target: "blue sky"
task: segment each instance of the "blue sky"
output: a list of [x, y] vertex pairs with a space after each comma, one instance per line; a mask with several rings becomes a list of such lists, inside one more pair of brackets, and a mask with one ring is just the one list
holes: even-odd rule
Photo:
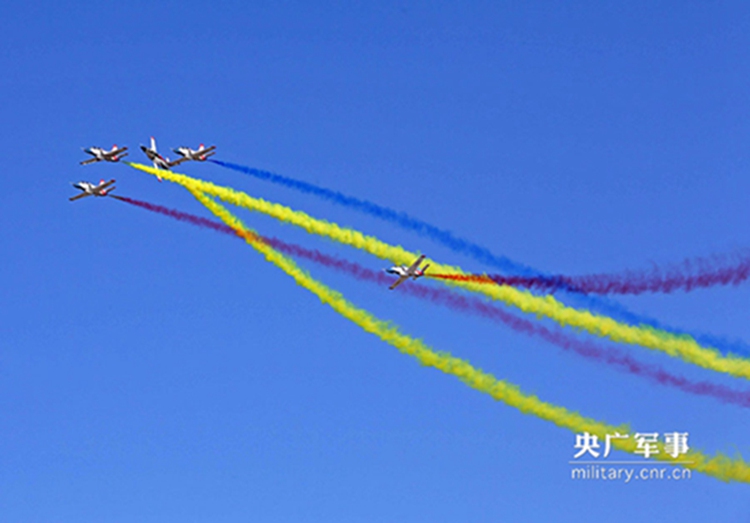
[[[679, 519], [683, 521], [743, 520], [750, 509], [746, 485], [728, 484], [696, 474], [688, 482], [624, 484], [571, 481], [574, 434], [495, 402], [453, 379], [418, 364], [341, 318], [242, 243], [108, 200], [69, 201], [71, 181], [115, 177], [118, 193], [205, 215], [188, 193], [121, 165], [78, 166], [87, 146], [129, 145], [132, 159], [144, 159], [137, 147], [153, 134], [164, 152], [179, 145], [217, 144], [217, 158], [285, 174], [405, 211], [543, 271], [577, 274], [639, 268], [748, 247], [747, 207], [750, 128], [750, 9], [744, 3], [656, 2], [471, 2], [361, 2], [73, 3], [5, 6], [0, 23], [3, 142], [6, 146], [0, 260], [0, 511], [3, 521], [495, 521]], [[363, 307], [427, 341], [552, 402], [604, 421], [646, 431], [688, 431], [694, 448], [750, 456], [747, 410], [652, 385], [492, 324], [415, 301], [313, 266], [311, 272]], [[631, 309], [684, 329], [749, 340], [747, 286], [620, 300]], [[187, 165], [183, 171], [330, 219], [471, 270], [487, 269], [438, 245], [365, 216], [211, 165]], [[247, 213], [238, 213], [260, 231], [380, 268], [383, 262]], [[631, 355], [663, 365], [670, 371], [747, 390], [747, 385], [631, 347]]]

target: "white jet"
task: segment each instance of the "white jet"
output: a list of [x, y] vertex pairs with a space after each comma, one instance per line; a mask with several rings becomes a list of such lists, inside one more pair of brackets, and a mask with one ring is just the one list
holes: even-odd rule
[[127, 150], [127, 147], [118, 148], [117, 145], [113, 145], [112, 149], [107, 150], [97, 147], [84, 148], [83, 151], [93, 156], [94, 157], [80, 162], [81, 165], [85, 165], [101, 161], [112, 162], [117, 162], [121, 158], [128, 155], [127, 153], [123, 154], [122, 153]]
[[75, 188], [80, 189], [82, 193], [69, 198], [70, 201], [74, 201], [89, 196], [103, 197], [109, 195], [109, 193], [115, 189], [115, 187], [109, 187], [116, 182], [114, 179], [107, 181], [101, 180], [100, 183], [96, 185], [90, 182], [82, 181], [72, 184]]
[[173, 150], [175, 153], [180, 155], [184, 161], [188, 160], [193, 161], [205, 161], [209, 157], [215, 154], [216, 145], [205, 147], [204, 144], [200, 144], [198, 149], [194, 150], [188, 147], [179, 147]]
[[[156, 146], [155, 138], [151, 136], [151, 144], [150, 148], [143, 145], [139, 147], [153, 163], [154, 168], [158, 169], [169, 170], [173, 167], [183, 162], [188, 160], [188, 158], [182, 158], [172, 161], [169, 160], [169, 158], [165, 158], [158, 153]], [[161, 177], [157, 177], [161, 182]]]
[[427, 263], [423, 268], [419, 268], [419, 264], [425, 259], [425, 255], [421, 255], [411, 266], [394, 266], [385, 270], [387, 273], [399, 275], [399, 277], [389, 288], [391, 291], [407, 279], [411, 278], [415, 280], [420, 277], [424, 276], [426, 269], [430, 266]]

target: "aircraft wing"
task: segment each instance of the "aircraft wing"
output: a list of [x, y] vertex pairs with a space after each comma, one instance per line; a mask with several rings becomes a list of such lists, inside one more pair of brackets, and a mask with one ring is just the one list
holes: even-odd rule
[[123, 148], [111, 153], [106, 153], [106, 158], [108, 161], [115, 162], [122, 158], [129, 155], [128, 154], [127, 152], [122, 153], [128, 148]]
[[404, 276], [400, 276], [389, 288], [391, 290], [395, 289], [395, 288], [406, 280], [410, 276], [405, 275]]
[[177, 159], [167, 162], [168, 167], [173, 167], [178, 165], [186, 161], [190, 160], [191, 159], [187, 157], [184, 157]]
[[97, 186], [97, 190], [105, 189], [117, 181], [114, 179], [112, 179], [108, 181], [100, 184], [101, 185]]
[[214, 145], [211, 146], [206, 148], [201, 151], [200, 152], [201, 155], [204, 155], [213, 151], [216, 149], [216, 146]]
[[82, 193], [77, 195], [69, 198], [69, 201], [74, 201], [91, 195], [90, 193], [84, 192]]
[[412, 273], [418, 268], [420, 263], [424, 260], [426, 256], [424, 255], [420, 255], [418, 259], [408, 268], [408, 273]]
[[98, 158], [94, 157], [80, 162], [81, 165], [86, 165], [100, 161]]

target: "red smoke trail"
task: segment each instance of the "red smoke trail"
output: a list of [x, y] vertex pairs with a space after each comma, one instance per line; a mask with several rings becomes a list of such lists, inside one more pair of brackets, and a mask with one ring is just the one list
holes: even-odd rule
[[[605, 349], [595, 343], [583, 341], [558, 331], [554, 331], [509, 313], [495, 305], [445, 289], [438, 289], [406, 282], [395, 289], [398, 292], [426, 300], [465, 313], [473, 313], [507, 326], [516, 331], [541, 338], [565, 350], [571, 351], [586, 358], [608, 364], [624, 371], [663, 385], [674, 387], [693, 394], [711, 396], [724, 402], [750, 408], [750, 391], [738, 391], [722, 385], [705, 382], [693, 382], [681, 376], [670, 374], [659, 366], [642, 363], [614, 348]], [[222, 223], [150, 203], [119, 196], [111, 195], [121, 201], [189, 223], [237, 237], [249, 237], [253, 240], [262, 241], [286, 254], [305, 259], [348, 274], [359, 280], [373, 282], [384, 286], [392, 283], [393, 278], [380, 271], [374, 271], [355, 263], [276, 239], [236, 230]]]
[[670, 293], [677, 290], [688, 292], [698, 289], [721, 285], [738, 285], [750, 279], [750, 255], [736, 253], [731, 255], [687, 260], [676, 266], [664, 268], [655, 268], [649, 271], [628, 271], [617, 274], [600, 274], [580, 276], [545, 276], [535, 277], [492, 275], [471, 275], [429, 274], [430, 277], [449, 280], [506, 285], [543, 291], [571, 290], [588, 294], [605, 294], [637, 295], [649, 292]]

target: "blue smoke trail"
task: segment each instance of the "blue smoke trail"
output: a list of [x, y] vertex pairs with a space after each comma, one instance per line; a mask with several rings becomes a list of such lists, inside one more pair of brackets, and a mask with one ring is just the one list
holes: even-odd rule
[[538, 272], [531, 268], [513, 261], [503, 256], [496, 255], [483, 247], [456, 236], [450, 231], [441, 229], [423, 221], [410, 216], [403, 212], [398, 212], [368, 201], [345, 195], [339, 192], [270, 172], [221, 161], [209, 159], [212, 163], [250, 175], [254, 177], [320, 197], [331, 202], [357, 210], [430, 238], [446, 246], [455, 252], [465, 254], [479, 261], [498, 268], [506, 272], [528, 276], [536, 276]]
[[[368, 201], [346, 195], [340, 192], [271, 172], [213, 159], [207, 159], [211, 163], [308, 194], [312, 194], [330, 202], [357, 210], [434, 240], [457, 253], [468, 255], [477, 261], [497, 268], [509, 274], [532, 277], [551, 278], [551, 276], [502, 256], [494, 254], [486, 248], [457, 236], [450, 232], [408, 215]], [[726, 352], [731, 352], [742, 355], [750, 355], [750, 345], [738, 340], [731, 341], [714, 335], [689, 333], [682, 330], [663, 325], [657, 320], [636, 314], [610, 299], [585, 295], [572, 288], [567, 289], [571, 297], [585, 307], [633, 325], [646, 325], [676, 334], [692, 336], [698, 341]]]

